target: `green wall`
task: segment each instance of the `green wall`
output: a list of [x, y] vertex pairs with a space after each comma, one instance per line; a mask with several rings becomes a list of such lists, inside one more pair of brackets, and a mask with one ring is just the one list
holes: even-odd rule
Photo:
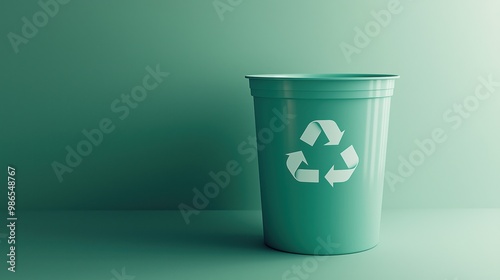
[[[296, 0], [250, 1], [158, 1], [67, 1], [47, 8], [53, 16], [47, 14], [37, 1], [2, 1], [0, 5], [0, 87], [2, 99], [0, 103], [0, 144], [1, 178], [6, 180], [7, 164], [17, 168], [17, 204], [21, 209], [176, 209], [181, 202], [192, 206], [193, 188], [201, 189], [212, 180], [208, 173], [224, 170], [228, 162], [237, 162], [242, 171], [211, 201], [206, 209], [256, 209], [260, 206], [256, 162], [237, 152], [239, 145], [249, 145], [248, 137], [254, 135], [253, 107], [245, 74], [270, 73], [375, 72], [400, 74], [392, 104], [387, 165], [391, 178], [386, 183], [384, 207], [500, 207], [500, 129], [500, 36], [499, 2], [493, 0], [471, 1], [353, 1], [300, 1]], [[74, 150], [85, 137], [81, 130], [91, 131], [101, 125], [102, 139], [97, 135], [91, 152], [79, 147], [89, 156], [70, 160], [74, 168], [66, 164], [67, 146]], [[428, 146], [428, 154], [421, 161], [415, 141], [431, 137], [434, 129], [442, 129], [447, 136], [445, 142]], [[409, 160], [412, 155], [419, 166], [398, 170], [402, 158]], [[488, 80], [489, 75], [494, 82], [475, 91], [482, 84], [479, 77]], [[35, 31], [24, 22], [22, 17], [39, 25]], [[372, 34], [365, 38], [357, 33], [356, 26]], [[55, 161], [59, 172], [73, 170], [58, 177], [54, 169]], [[133, 91], [140, 102], [125, 98]], [[168, 74], [151, 75], [157, 69]], [[150, 90], [143, 90], [144, 78]], [[383, 9], [390, 12], [373, 14]], [[374, 24], [374, 17], [382, 22]]]

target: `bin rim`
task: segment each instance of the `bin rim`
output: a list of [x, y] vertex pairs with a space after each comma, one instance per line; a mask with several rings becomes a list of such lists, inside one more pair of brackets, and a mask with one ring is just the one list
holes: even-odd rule
[[249, 79], [282, 80], [316, 80], [329, 81], [366, 80], [381, 80], [396, 79], [401, 77], [395, 74], [379, 74], [357, 73], [324, 73], [322, 74], [263, 74], [247, 75], [244, 77]]

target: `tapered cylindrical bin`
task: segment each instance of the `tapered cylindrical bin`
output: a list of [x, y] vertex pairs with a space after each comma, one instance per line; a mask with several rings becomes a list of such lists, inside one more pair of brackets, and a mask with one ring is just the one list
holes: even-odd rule
[[379, 234], [391, 96], [398, 75], [376, 74], [292, 74], [288, 75], [247, 75], [254, 101], [260, 184], [265, 243], [270, 247], [283, 251], [306, 254], [331, 255], [352, 253], [370, 249], [378, 244]]

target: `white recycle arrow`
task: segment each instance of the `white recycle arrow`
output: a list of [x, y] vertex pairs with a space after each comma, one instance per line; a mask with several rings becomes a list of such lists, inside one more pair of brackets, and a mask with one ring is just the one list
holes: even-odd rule
[[346, 182], [351, 176], [355, 170], [359, 162], [359, 158], [353, 146], [351, 145], [342, 152], [341, 151], [341, 156], [347, 165], [348, 169], [340, 170], [334, 170], [334, 164], [325, 176], [326, 179], [330, 184], [333, 188], [334, 183], [339, 183]]
[[321, 133], [323, 130], [329, 141], [324, 145], [338, 145], [345, 131], [341, 131], [335, 121], [331, 120], [317, 120], [310, 122], [299, 139], [311, 146], [313, 146], [317, 139]]
[[304, 155], [302, 151], [292, 152], [293, 153], [285, 154], [288, 156], [286, 164], [288, 169], [292, 175], [296, 180], [300, 182], [317, 183], [319, 182], [319, 170], [298, 169], [303, 161], [306, 165], [308, 164]]

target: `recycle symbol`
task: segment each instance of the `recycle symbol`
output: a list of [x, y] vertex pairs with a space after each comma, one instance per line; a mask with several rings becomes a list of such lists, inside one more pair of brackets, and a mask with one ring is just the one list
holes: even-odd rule
[[[340, 142], [345, 131], [341, 131], [336, 122], [332, 120], [314, 120], [308, 124], [301, 137], [300, 140], [313, 147], [321, 132], [324, 132], [328, 140], [325, 146], [339, 145]], [[340, 154], [348, 169], [335, 169], [335, 165], [332, 165], [331, 167], [324, 177], [333, 188], [334, 183], [340, 183], [348, 181], [354, 172], [359, 162], [359, 158], [353, 146], [351, 145], [343, 151]], [[304, 169], [300, 168], [303, 161], [307, 165], [308, 165], [307, 161], [302, 151], [298, 151], [286, 154], [288, 157], [286, 163], [287, 167], [291, 174], [298, 182], [315, 183], [319, 183], [319, 170], [309, 169]]]

